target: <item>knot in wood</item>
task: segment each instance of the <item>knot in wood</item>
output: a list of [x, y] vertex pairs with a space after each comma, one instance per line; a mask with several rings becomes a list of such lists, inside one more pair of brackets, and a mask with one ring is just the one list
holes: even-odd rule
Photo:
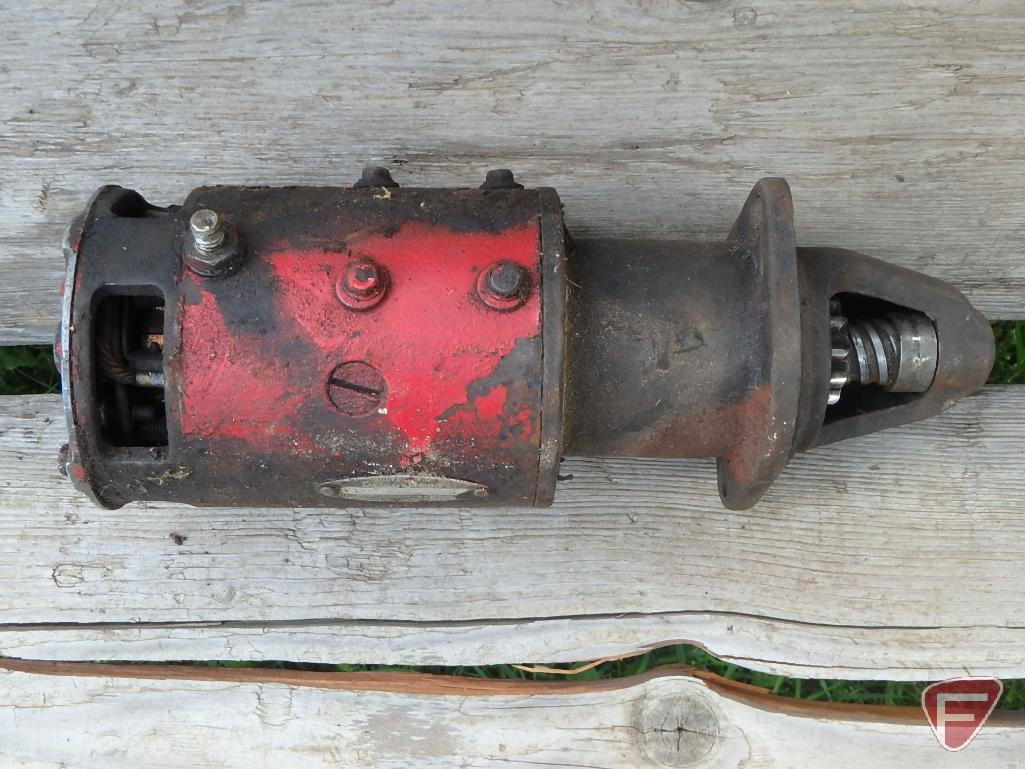
[[637, 724], [640, 746], [648, 758], [661, 765], [669, 767], [691, 767], [702, 764], [712, 752], [719, 740], [719, 722], [717, 714], [705, 696], [696, 691], [655, 692], [646, 697], [642, 705]]

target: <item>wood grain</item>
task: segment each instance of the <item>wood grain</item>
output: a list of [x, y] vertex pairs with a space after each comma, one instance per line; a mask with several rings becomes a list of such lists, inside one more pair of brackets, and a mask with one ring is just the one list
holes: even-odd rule
[[71, 766], [81, 769], [155, 769], [164, 767], [275, 768], [446, 766], [628, 767], [769, 768], [799, 766], [853, 767], [962, 766], [968, 757], [974, 766], [1012, 766], [1025, 748], [1025, 721], [1020, 713], [996, 714], [962, 756], [938, 748], [919, 710], [908, 708], [871, 708], [793, 702], [725, 682], [698, 679], [677, 671], [618, 681], [580, 685], [491, 682], [483, 689], [470, 682], [410, 675], [386, 691], [368, 690], [352, 676], [308, 674], [267, 675], [268, 671], [223, 671], [226, 675], [200, 673], [197, 679], [164, 670], [102, 673], [78, 667], [55, 675], [0, 671], [0, 738], [8, 764], [16, 767]]
[[1025, 13], [1019, 0], [827, 3], [816, 0], [659, 0], [491, 3], [420, 1], [266, 3], [166, 0], [133, 5], [115, 0], [15, 4], [5, 10], [0, 70], [0, 343], [52, 341], [61, 275], [60, 232], [97, 186], [109, 182], [134, 187], [158, 204], [179, 203], [190, 188], [206, 183], [349, 184], [365, 162], [388, 162], [403, 185], [477, 185], [488, 167], [512, 166], [526, 184], [556, 186], [563, 196], [571, 229], [579, 235], [722, 237], [754, 181], [764, 175], [786, 175], [795, 190], [799, 243], [850, 247], [954, 282], [991, 317], [1025, 317], [1025, 210], [1020, 203], [1025, 170], [1021, 108], [1025, 94]]
[[718, 502], [711, 462], [567, 459], [555, 506], [550, 509], [406, 510], [294, 510], [202, 509], [151, 504], [104, 512], [93, 507], [57, 475], [54, 457], [65, 430], [58, 400], [51, 396], [0, 397], [0, 655], [43, 659], [300, 659], [309, 661], [444, 664], [570, 661], [604, 656], [676, 641], [691, 641], [749, 667], [810, 676], [923, 680], [961, 672], [1025, 677], [1025, 638], [1020, 580], [1025, 549], [1014, 543], [1025, 536], [1025, 480], [1008, 459], [1021, 449], [1025, 388], [987, 388], [929, 421], [828, 447], [797, 458], [761, 504], [751, 511], [725, 511]]

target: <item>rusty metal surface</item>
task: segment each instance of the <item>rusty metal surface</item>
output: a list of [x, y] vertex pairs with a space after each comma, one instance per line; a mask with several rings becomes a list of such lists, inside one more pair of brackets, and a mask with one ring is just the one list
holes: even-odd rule
[[782, 180], [765, 180], [754, 189], [729, 238], [720, 243], [675, 241], [579, 241], [571, 264], [566, 437], [567, 451], [580, 454], [667, 457], [718, 457], [721, 494], [731, 508], [753, 504], [789, 459], [796, 421], [801, 369], [799, 303], [789, 191]]
[[[796, 451], [926, 417], [983, 384], [994, 360], [989, 324], [951, 286], [853, 252], [796, 246], [790, 190], [783, 179], [763, 179], [754, 187], [728, 236], [721, 241], [569, 240], [554, 189], [523, 189], [507, 170], [494, 171], [480, 190], [401, 189], [384, 169], [369, 168], [355, 188], [200, 188], [179, 207], [160, 209], [122, 188], [102, 188], [66, 238], [67, 277], [58, 342], [70, 436], [60, 463], [77, 486], [108, 507], [146, 498], [209, 505], [344, 506], [350, 504], [550, 505], [562, 454], [715, 458], [723, 504], [740, 509], [756, 503]], [[929, 371], [907, 369], [877, 383], [845, 358], [847, 317], [854, 329], [906, 330], [906, 350], [924, 349], [915, 328], [931, 333]], [[889, 366], [901, 362], [894, 345]]]
[[[541, 474], [552, 487], [556, 466], [541, 468], [544, 351], [541, 312], [542, 205], [538, 192], [512, 189], [425, 191], [388, 188], [332, 189], [201, 188], [179, 209], [160, 211], [139, 205], [117, 216], [125, 191], [108, 190], [89, 218], [75, 288], [72, 357], [82, 365], [70, 375], [72, 387], [88, 393], [97, 374], [90, 348], [93, 296], [155, 285], [166, 299], [165, 369], [168, 446], [111, 446], [98, 433], [94, 399], [72, 395], [79, 446], [76, 466], [83, 467], [98, 498], [110, 506], [136, 499], [172, 499], [194, 504], [305, 505], [340, 504], [318, 490], [322, 483], [363, 476], [429, 476], [467, 483], [467, 493], [452, 495], [452, 504], [534, 504]], [[190, 214], [201, 207], [219, 211], [246, 243], [246, 261], [225, 277], [207, 277], [182, 269], [180, 256]], [[513, 307], [492, 308], [477, 293], [477, 277], [499, 258], [518, 264], [528, 278]], [[388, 288], [369, 306], [351, 307], [339, 300], [339, 282], [354, 281], [353, 261], [381, 264]], [[411, 498], [399, 483], [392, 500], [380, 484], [366, 503], [398, 504]], [[557, 347], [546, 352], [551, 364], [560, 369]]]
[[783, 470], [793, 451], [793, 442], [800, 416], [798, 410], [802, 387], [800, 300], [792, 201], [789, 186], [784, 179], [770, 178], [758, 182], [750, 194], [728, 238], [732, 256], [754, 271], [754, 291], [748, 300], [746, 311], [758, 316], [758, 332], [753, 341], [765, 357], [751, 364], [761, 380], [738, 406], [736, 417], [742, 437], [726, 455], [717, 456], [719, 495], [728, 508], [741, 509], [753, 506]]
[[[570, 248], [562, 214], [562, 205], [554, 189], [544, 188], [538, 190], [541, 211], [540, 228], [542, 247], [542, 393], [538, 487], [533, 504], [540, 506], [550, 505], [553, 501], [563, 449], [563, 431], [566, 364], [566, 308], [568, 291], [567, 266]], [[503, 184], [515, 184], [510, 175], [500, 174]]]
[[[728, 238], [722, 242], [579, 240], [571, 265], [565, 444], [569, 452], [591, 456], [716, 457], [721, 499], [728, 508], [745, 508], [757, 503], [794, 453], [826, 443], [925, 418], [944, 410], [952, 401], [983, 386], [993, 363], [993, 342], [988, 323], [957, 290], [939, 281], [845, 250], [796, 248], [790, 190], [782, 179], [766, 179], [757, 184]], [[890, 392], [880, 387], [849, 387], [836, 406], [828, 407], [831, 369], [830, 304], [834, 299], [850, 313], [884, 317], [895, 309], [919, 312], [933, 322], [940, 342], [938, 371], [930, 387], [922, 393]]]

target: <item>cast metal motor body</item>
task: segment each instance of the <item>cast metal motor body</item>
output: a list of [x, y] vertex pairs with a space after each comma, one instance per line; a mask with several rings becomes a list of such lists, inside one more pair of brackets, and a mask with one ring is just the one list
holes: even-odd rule
[[790, 190], [781, 178], [758, 182], [728, 236], [720, 242], [568, 239], [555, 190], [521, 188], [507, 171], [492, 172], [480, 189], [403, 189], [382, 169], [370, 168], [353, 188], [200, 187], [180, 206], [157, 208], [129, 189], [101, 188], [65, 238], [67, 273], [57, 345], [70, 437], [60, 463], [75, 485], [105, 507], [137, 500], [169, 500], [206, 506], [491, 505], [548, 505], [553, 498], [561, 456], [715, 457], [723, 504], [739, 509], [755, 504], [796, 451], [933, 415], [984, 382], [994, 359], [990, 327], [958, 292], [944, 283], [847, 250], [796, 247]]

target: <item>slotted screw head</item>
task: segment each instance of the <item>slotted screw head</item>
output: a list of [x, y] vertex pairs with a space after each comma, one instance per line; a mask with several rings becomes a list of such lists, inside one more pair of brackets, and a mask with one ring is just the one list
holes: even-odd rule
[[373, 413], [379, 409], [385, 401], [387, 385], [381, 373], [374, 367], [364, 361], [350, 361], [341, 364], [332, 371], [327, 382], [327, 390], [330, 401], [338, 411], [349, 416], [363, 416]]

